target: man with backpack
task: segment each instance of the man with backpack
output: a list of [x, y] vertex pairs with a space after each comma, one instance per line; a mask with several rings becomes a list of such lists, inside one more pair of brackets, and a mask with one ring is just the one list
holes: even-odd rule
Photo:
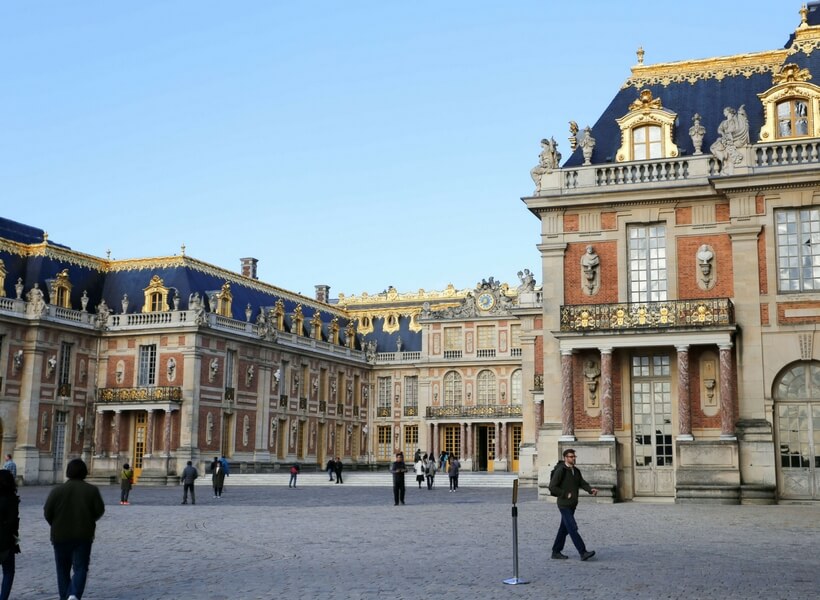
[[562, 552], [568, 534], [580, 555], [582, 561], [586, 561], [595, 555], [595, 551], [588, 551], [583, 540], [578, 532], [578, 528], [574, 515], [578, 502], [578, 493], [581, 488], [595, 497], [599, 490], [590, 486], [583, 478], [579, 469], [575, 466], [576, 458], [576, 453], [574, 449], [564, 449], [563, 454], [563, 463], [558, 463], [551, 473], [549, 487], [550, 493], [558, 498], [557, 502], [561, 517], [561, 524], [552, 547], [551, 559], [568, 559]]

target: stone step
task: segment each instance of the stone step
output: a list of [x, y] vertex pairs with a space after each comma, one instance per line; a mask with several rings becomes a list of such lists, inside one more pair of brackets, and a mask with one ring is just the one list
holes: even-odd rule
[[[459, 475], [459, 487], [475, 487], [512, 488], [514, 480], [518, 478], [518, 474], [510, 473], [488, 473], [464, 472]], [[225, 486], [287, 486], [290, 479], [290, 473], [281, 473], [247, 474], [231, 474], [226, 479]], [[386, 471], [371, 472], [351, 471], [343, 473], [343, 485], [367, 487], [392, 487], [392, 475]], [[321, 472], [303, 473], [298, 476], [297, 485], [306, 487], [336, 485], [334, 481], [329, 481], [328, 474]], [[436, 474], [435, 485], [439, 487], [445, 487], [449, 485], [447, 476]], [[196, 481], [196, 485], [210, 486], [211, 479], [209, 474], [201, 477]], [[408, 473], [405, 479], [407, 487], [416, 484], [415, 476]]]

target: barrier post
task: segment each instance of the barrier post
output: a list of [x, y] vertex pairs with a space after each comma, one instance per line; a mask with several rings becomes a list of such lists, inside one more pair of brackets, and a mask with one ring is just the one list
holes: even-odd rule
[[517, 502], [519, 479], [514, 479], [513, 484], [512, 509], [513, 537], [513, 555], [514, 577], [503, 580], [503, 583], [511, 585], [526, 584], [530, 583], [529, 581], [519, 578], [518, 551], [518, 536], [517, 519], [518, 515]]

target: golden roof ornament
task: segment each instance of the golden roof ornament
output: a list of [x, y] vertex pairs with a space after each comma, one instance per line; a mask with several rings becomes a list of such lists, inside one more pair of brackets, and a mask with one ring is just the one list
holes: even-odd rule
[[638, 65], [643, 65], [645, 52], [641, 45], [639, 47], [636, 52]]
[[804, 68], [802, 69], [797, 65], [793, 63], [788, 64], [783, 66], [780, 72], [773, 74], [773, 84], [798, 82], [802, 82], [810, 80], [812, 76], [809, 70]]
[[804, 2], [799, 12], [801, 16], [801, 23], [798, 28], [803, 28], [808, 27], [807, 19], [808, 11], [807, 6]]
[[644, 89], [639, 93], [639, 97], [629, 107], [630, 111], [657, 109], [662, 109], [662, 104], [660, 98], [654, 98], [650, 89]]

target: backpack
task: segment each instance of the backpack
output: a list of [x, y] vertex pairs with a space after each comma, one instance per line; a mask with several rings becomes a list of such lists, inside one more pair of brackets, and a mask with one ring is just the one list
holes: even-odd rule
[[[563, 461], [559, 461], [553, 468], [550, 473], [550, 478], [549, 480], [551, 484], [557, 470], [563, 466]], [[558, 494], [554, 489], [554, 486], [550, 485], [549, 487], [550, 495], [556, 497], [561, 497], [560, 489]], [[557, 488], [561, 485], [563, 478], [564, 471], [562, 469], [560, 480], [556, 483], [555, 488]]]

